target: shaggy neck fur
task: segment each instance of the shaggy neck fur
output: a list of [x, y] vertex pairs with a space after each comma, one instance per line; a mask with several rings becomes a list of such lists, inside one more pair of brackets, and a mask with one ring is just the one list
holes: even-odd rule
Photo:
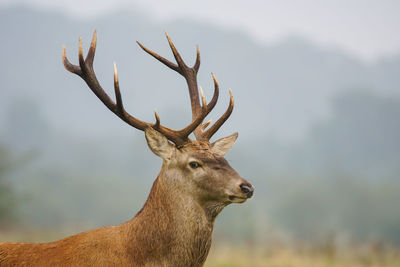
[[208, 203], [199, 204], [193, 197], [181, 193], [178, 186], [171, 183], [166, 175], [164, 166], [154, 183], [149, 196], [143, 208], [133, 219], [122, 225], [126, 233], [127, 240], [126, 241], [134, 262], [140, 265], [169, 266], [202, 266], [206, 260], [211, 244], [211, 239], [214, 221], [219, 212], [220, 212], [226, 204]]

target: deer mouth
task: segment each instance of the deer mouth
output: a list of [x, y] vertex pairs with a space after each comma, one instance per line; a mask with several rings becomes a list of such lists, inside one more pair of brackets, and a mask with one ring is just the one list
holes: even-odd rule
[[234, 203], [242, 203], [246, 201], [247, 199], [247, 197], [237, 196], [235, 195], [231, 195], [228, 197], [231, 202]]
[[254, 188], [250, 183], [246, 182], [247, 183], [241, 183], [239, 187], [240, 187], [240, 190], [241, 194], [236, 194], [228, 195], [229, 200], [233, 203], [242, 203], [246, 201], [248, 199], [252, 197], [254, 192]]

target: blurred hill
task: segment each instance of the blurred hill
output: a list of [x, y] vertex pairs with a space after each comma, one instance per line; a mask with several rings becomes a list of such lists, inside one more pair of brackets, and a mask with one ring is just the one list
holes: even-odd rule
[[136, 44], [136, 40], [162, 55], [172, 58], [162, 31], [166, 29], [187, 62], [194, 62], [195, 45], [199, 43], [202, 59], [199, 78], [209, 100], [212, 95], [211, 71], [215, 74], [221, 85], [220, 101], [210, 117], [215, 119], [224, 111], [228, 103], [227, 88], [232, 87], [235, 98], [235, 112], [216, 138], [238, 131], [241, 136], [228, 157], [233, 167], [257, 186], [255, 198], [244, 205], [226, 208], [217, 226], [216, 235], [221, 238], [225, 236], [262, 238], [271, 227], [281, 228], [298, 236], [315, 237], [324, 232], [342, 232], [361, 238], [382, 238], [400, 243], [400, 217], [394, 204], [399, 202], [400, 130], [400, 93], [400, 56], [367, 63], [333, 48], [320, 47], [298, 36], [268, 45], [256, 43], [242, 32], [228, 31], [194, 21], [173, 21], [165, 25], [143, 15], [120, 12], [92, 20], [77, 20], [55, 13], [15, 7], [0, 9], [0, 33], [3, 37], [0, 46], [0, 141], [15, 153], [33, 150], [37, 156], [34, 162], [8, 175], [16, 191], [27, 198], [18, 211], [25, 225], [44, 226], [83, 224], [93, 225], [116, 224], [129, 219], [142, 206], [162, 162], [147, 149], [143, 135], [126, 125], [107, 110], [78, 77], [64, 70], [61, 61], [61, 47], [65, 43], [70, 61], [77, 63], [78, 36], [82, 36], [86, 51], [94, 29], [99, 32], [95, 63], [96, 76], [112, 96], [113, 61], [117, 61], [121, 88], [126, 108], [131, 114], [148, 121], [153, 121], [152, 110], [156, 107], [163, 123], [177, 129], [190, 121], [190, 107], [184, 80], [143, 52]]

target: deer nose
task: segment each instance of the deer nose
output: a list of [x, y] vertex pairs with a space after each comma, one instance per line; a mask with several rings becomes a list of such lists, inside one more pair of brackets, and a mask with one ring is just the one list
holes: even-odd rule
[[240, 184], [240, 186], [242, 193], [246, 195], [247, 198], [251, 198], [253, 194], [254, 190], [253, 186], [251, 184], [247, 183], [244, 183]]

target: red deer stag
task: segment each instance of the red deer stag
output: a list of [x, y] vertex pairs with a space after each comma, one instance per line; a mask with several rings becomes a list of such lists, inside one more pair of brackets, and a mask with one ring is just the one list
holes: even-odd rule
[[[174, 130], [161, 125], [159, 116], [155, 111], [155, 123], [148, 123], [134, 117], [125, 111], [120, 93], [117, 70], [114, 64], [114, 83], [116, 103], [109, 97], [97, 80], [93, 67], [97, 39], [95, 31], [86, 59], [83, 56], [81, 39], [79, 43], [79, 65], [73, 65], [68, 61], [64, 46], [62, 58], [65, 68], [81, 77], [88, 86], [110, 111], [135, 128], [144, 131], [149, 148], [163, 159], [161, 170], [153, 185], [149, 196], [143, 207], [132, 220], [117, 226], [112, 226], [78, 234], [55, 242], [34, 244], [26, 243], [0, 243], [0, 266], [203, 266], [209, 251], [214, 221], [223, 208], [231, 203], [242, 203], [253, 195], [253, 187], [232, 168], [224, 158], [225, 154], [233, 144], [237, 137], [237, 133], [210, 143], [210, 139], [228, 118], [233, 110], [233, 97], [230, 90], [230, 103], [225, 113], [210, 127], [206, 130], [210, 122], [203, 123], [204, 119], [215, 106], [219, 93], [219, 86], [213, 74], [214, 94], [212, 100], [207, 104], [201, 88], [199, 97], [197, 81], [197, 74], [200, 64], [200, 56], [198, 46], [196, 62], [193, 67], [188, 67], [182, 59], [168, 35], [166, 36], [176, 61], [176, 64], [162, 57], [138, 43], [143, 50], [184, 77], [188, 86], [192, 112], [192, 123], [180, 130]], [[197, 140], [188, 139], [192, 132]]]

